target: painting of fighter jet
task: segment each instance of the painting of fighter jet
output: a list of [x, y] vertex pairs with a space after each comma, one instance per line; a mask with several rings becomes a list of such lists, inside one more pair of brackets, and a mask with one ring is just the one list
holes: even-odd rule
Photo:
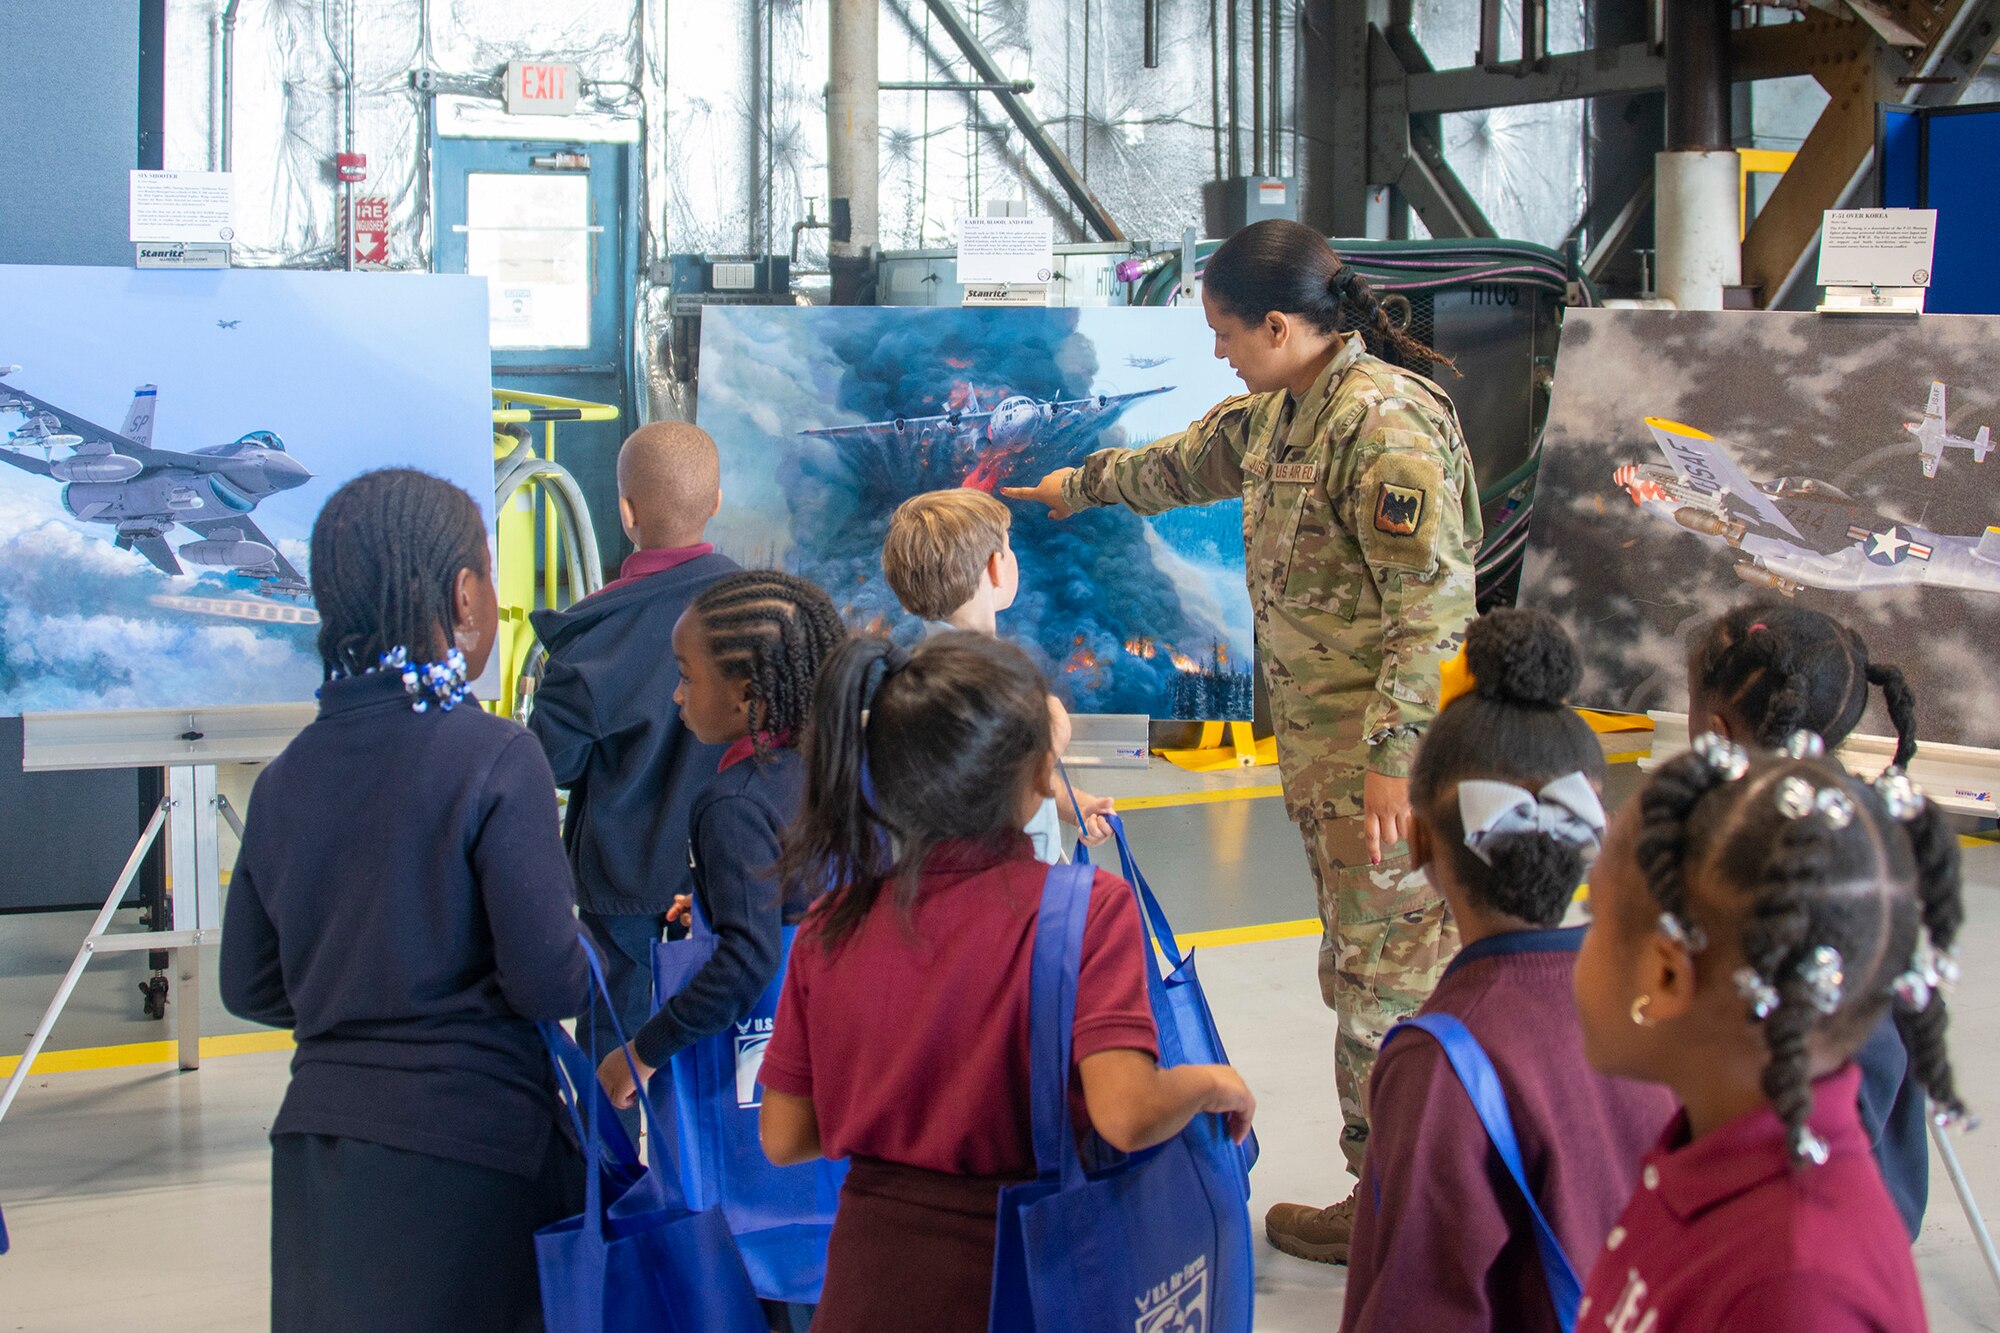
[[[882, 538], [896, 505], [917, 494], [961, 486], [997, 495], [1110, 446], [1139, 446], [1179, 431], [1243, 387], [1210, 353], [1213, 338], [1196, 309], [909, 309], [854, 307], [715, 307], [704, 315], [699, 421], [721, 448], [724, 507], [708, 531], [718, 548], [747, 565], [781, 566], [829, 588], [850, 625], [913, 643], [923, 630], [898, 604], [881, 571]], [[1241, 503], [1232, 500], [1143, 519], [1124, 509], [1098, 509], [1055, 523], [1040, 506], [1011, 504], [1011, 543], [1021, 565], [1020, 593], [998, 629], [1029, 652], [1073, 711], [1226, 720], [1251, 716], [1254, 650], [1244, 581]], [[1171, 359], [1182, 369], [1170, 377], [1133, 384], [1132, 366]]]
[[1136, 401], [1174, 391], [1168, 386], [1133, 393], [1096, 395], [1068, 400], [1041, 400], [1018, 394], [1003, 397], [990, 410], [981, 405], [979, 390], [968, 388], [964, 403], [944, 413], [806, 430], [800, 434], [840, 441], [858, 458], [866, 458], [892, 472], [905, 470], [912, 461], [924, 469], [939, 461], [948, 469], [961, 460], [967, 466], [960, 485], [992, 493], [1003, 483], [1013, 484], [1013, 465], [1038, 443], [1059, 442], [1067, 436], [1104, 431]]
[[389, 466], [413, 467], [452, 481], [492, 514], [491, 376], [485, 280], [448, 275], [320, 273], [262, 268], [200, 272], [0, 264], [0, 355], [21, 365], [0, 365], [0, 716], [85, 710], [191, 709], [310, 701], [324, 674], [316, 643], [321, 617], [310, 589], [310, 532], [328, 497], [357, 474]]
[[[1552, 612], [1568, 626], [1586, 663], [1577, 704], [1624, 710], [1685, 710], [1688, 652], [1712, 618], [1743, 602], [1786, 602], [1813, 608], [1855, 629], [1868, 643], [1870, 659], [1901, 667], [1918, 700], [1923, 740], [2000, 748], [2000, 518], [2000, 474], [1989, 467], [1944, 465], [1945, 478], [1929, 481], [1911, 459], [1926, 432], [1938, 438], [1940, 459], [1979, 441], [1974, 426], [2000, 417], [2000, 397], [1976, 386], [2000, 384], [2000, 321], [1981, 316], [1929, 315], [1884, 325], [1800, 314], [1591, 309], [1568, 312], [1559, 353], [1520, 602]], [[1917, 386], [1934, 383], [1926, 424], [1913, 414], [1911, 366], [1926, 369]], [[1860, 730], [1878, 736], [1893, 732], [1877, 692]], [[1945, 445], [1945, 386], [1966, 446]]]
[[1155, 357], [1134, 355], [1126, 357], [1126, 363], [1129, 367], [1142, 370], [1155, 368], [1165, 364], [1174, 358], [1168, 357]]
[[1976, 536], [1949, 536], [1870, 513], [1839, 488], [1812, 478], [1787, 477], [1760, 484], [1743, 474], [1717, 439], [1692, 427], [1656, 417], [1644, 422], [1669, 465], [1625, 464], [1614, 471], [1613, 480], [1641, 510], [1741, 553], [1733, 569], [1744, 582], [1794, 597], [1806, 587], [1839, 590], [1923, 585], [2000, 593], [2000, 527], [1990, 526]]
[[[313, 474], [287, 452], [282, 440], [270, 430], [251, 431], [229, 442], [180, 453], [151, 447], [159, 400], [155, 385], [138, 386], [117, 433], [15, 387], [21, 369], [11, 366], [12, 375], [0, 375], [0, 416], [15, 414], [24, 424], [8, 432], [0, 462], [61, 484], [60, 500], [67, 512], [84, 522], [111, 527], [117, 548], [136, 550], [166, 575], [183, 574], [182, 558], [195, 565], [227, 568], [289, 594], [308, 591], [303, 577], [249, 516], [261, 500], [308, 483]], [[198, 537], [174, 550], [167, 537], [180, 526]]]
[[1933, 381], [1924, 417], [1920, 422], [1906, 423], [1904, 429], [1918, 440], [1922, 473], [1927, 480], [1936, 478], [1945, 450], [1953, 448], [1971, 451], [1975, 463], [1984, 462], [1992, 447], [1989, 427], [1982, 425], [1971, 439], [1951, 434], [1947, 427], [1947, 385], [1941, 381]]

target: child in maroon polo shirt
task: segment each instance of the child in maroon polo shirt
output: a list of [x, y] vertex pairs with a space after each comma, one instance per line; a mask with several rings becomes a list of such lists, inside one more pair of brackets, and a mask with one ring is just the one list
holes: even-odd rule
[[[1029, 1109], [1028, 1025], [1031, 959], [1045, 872], [1021, 826], [1056, 786], [1046, 683], [1021, 650], [985, 635], [950, 631], [907, 655], [884, 639], [851, 639], [824, 664], [806, 742], [807, 804], [787, 837], [781, 868], [787, 884], [835, 884], [801, 924], [762, 1069], [761, 1137], [771, 1161], [784, 1165], [824, 1156], [849, 1158], [814, 1333], [983, 1333], [988, 1324], [999, 1188], [1036, 1175]], [[1074, 1018], [1073, 1115], [1119, 1151], [1137, 1151], [1173, 1137], [1199, 1112], [1225, 1113], [1238, 1140], [1248, 1132], [1254, 1100], [1228, 1066], [1157, 1067], [1157, 1036], [1142, 969], [1149, 965], [1131, 888], [1099, 870], [1090, 892]]]
[[1661, 769], [1613, 823], [1592, 877], [1593, 918], [1574, 975], [1588, 1058], [1600, 1071], [1667, 1084], [1684, 1108], [1641, 1168], [1639, 1187], [1611, 1233], [1586, 1286], [1577, 1328], [1622, 1333], [1922, 1330], [1926, 1318], [1902, 1223], [1876, 1168], [1858, 1110], [1855, 1053], [1892, 1002], [1919, 1075], [1943, 1120], [1964, 1115], [1944, 1047], [1945, 1009], [1937, 990], [1954, 970], [1948, 955], [1962, 919], [1956, 840], [1943, 816], [1895, 769], [1870, 788], [1824, 759], [1818, 736], [1800, 732], [1778, 753], [1751, 753], [1711, 733]]
[[[1423, 739], [1412, 768], [1413, 856], [1448, 902], [1465, 944], [1420, 1012], [1459, 1018], [1487, 1054], [1504, 1089], [1529, 1185], [1574, 1267], [1591, 1262], [1637, 1182], [1638, 1161], [1675, 1110], [1666, 1088], [1598, 1075], [1586, 1063], [1570, 978], [1583, 930], [1559, 928], [1605, 829], [1597, 791], [1606, 771], [1602, 748], [1588, 725], [1562, 702], [1581, 677], [1573, 643], [1546, 613], [1503, 609], [1471, 622], [1464, 651], [1472, 692], [1448, 699]], [[1360, 1184], [1342, 1327], [1348, 1333], [1420, 1329], [1429, 1333], [1555, 1333], [1559, 1322], [1539, 1260], [1529, 1206], [1508, 1174], [1438, 1041], [1408, 1030], [1384, 1045], [1369, 1086], [1371, 1137]]]

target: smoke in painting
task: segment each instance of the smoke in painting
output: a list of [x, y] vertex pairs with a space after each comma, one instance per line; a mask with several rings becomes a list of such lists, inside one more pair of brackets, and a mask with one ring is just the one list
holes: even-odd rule
[[[1026, 485], [1103, 447], [1140, 445], [1179, 430], [1243, 386], [1212, 354], [1212, 335], [1192, 309], [994, 310], [711, 306], [703, 315], [699, 423], [716, 438], [722, 454], [724, 507], [710, 533], [720, 549], [748, 565], [785, 567], [826, 587], [854, 627], [911, 642], [922, 631], [897, 603], [881, 573], [880, 553], [890, 514], [909, 496], [945, 488]], [[1054, 523], [1040, 506], [1013, 504], [1012, 542], [1021, 566], [1020, 596], [1000, 620], [1000, 632], [1031, 652], [1072, 711], [1237, 720], [1251, 716], [1252, 632], [1244, 581], [1240, 501], [1142, 519], [1121, 508], [1097, 509]]]

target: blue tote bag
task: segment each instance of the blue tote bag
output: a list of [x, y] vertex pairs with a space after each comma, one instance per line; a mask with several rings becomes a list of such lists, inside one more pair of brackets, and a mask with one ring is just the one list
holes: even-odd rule
[[1087, 1173], [1076, 1146], [1068, 1094], [1078, 982], [1092, 874], [1088, 866], [1051, 866], [1045, 886], [1033, 950], [1030, 1013], [1030, 1094], [1038, 1179], [1006, 1188], [1000, 1193], [990, 1330], [1003, 1333], [1246, 1333], [1253, 1327], [1254, 1279], [1246, 1183], [1240, 1160], [1216, 1116], [1200, 1116], [1176, 1138]]
[[[773, 1027], [796, 926], [783, 928], [779, 970], [750, 1012], [729, 1031], [699, 1041], [673, 1056], [667, 1069], [655, 1074], [652, 1096], [671, 1094], [678, 1128], [681, 1183], [691, 1207], [722, 1209], [759, 1295], [771, 1300], [806, 1305], [818, 1303], [825, 1276], [827, 1246], [847, 1163], [826, 1161], [782, 1167], [773, 1165], [764, 1154], [758, 1128], [762, 1096], [757, 1077]], [[679, 993], [712, 957], [718, 941], [695, 908], [689, 937], [654, 946], [655, 1005]]]
[[[587, 1055], [557, 1023], [539, 1024], [556, 1068], [558, 1088], [585, 1151], [587, 1200], [582, 1214], [544, 1228], [535, 1237], [545, 1325], [549, 1333], [613, 1333], [641, 1329], [663, 1333], [765, 1333], [768, 1326], [724, 1217], [719, 1211], [689, 1209], [671, 1161], [652, 1171], [644, 1167], [597, 1080], [597, 1041], [593, 1024]], [[607, 1014], [614, 1013], [597, 958], [590, 953], [590, 966]], [[668, 1143], [644, 1097], [642, 1113], [656, 1144]]]
[[1496, 1151], [1525, 1200], [1533, 1225], [1536, 1245], [1559, 1328], [1567, 1333], [1575, 1329], [1582, 1294], [1580, 1280], [1538, 1203], [1529, 1184], [1505, 1094], [1494, 1067], [1478, 1041], [1458, 1018], [1444, 1014], [1427, 1014], [1399, 1023], [1384, 1036], [1383, 1045], [1406, 1029], [1421, 1029], [1437, 1040], [1470, 1099]]
[[[1160, 1040], [1160, 1063], [1164, 1068], [1185, 1064], [1227, 1064], [1228, 1060], [1216, 1024], [1197, 975], [1193, 951], [1182, 954], [1163, 908], [1138, 866], [1121, 818], [1109, 815], [1124, 878], [1132, 886], [1139, 903], [1142, 929], [1148, 940], [1148, 989]], [[1238, 1155], [1246, 1176], [1257, 1160], [1259, 1148], [1254, 1133], [1238, 1146], [1216, 1128], [1219, 1121], [1201, 1131], [1217, 1135], [1227, 1150]], [[1073, 857], [1078, 865], [1091, 865], [1088, 848], [1079, 840]], [[1166, 976], [1154, 964], [1154, 949], [1166, 961]]]

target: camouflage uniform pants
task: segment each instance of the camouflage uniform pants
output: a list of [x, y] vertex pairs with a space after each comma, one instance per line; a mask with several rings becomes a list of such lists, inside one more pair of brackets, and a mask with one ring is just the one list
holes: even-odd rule
[[1357, 816], [1299, 822], [1314, 880], [1323, 931], [1317, 967], [1323, 1000], [1339, 1018], [1335, 1057], [1336, 1082], [1343, 1120], [1341, 1147], [1351, 1173], [1359, 1177], [1368, 1137], [1367, 1088], [1382, 1038], [1393, 1024], [1413, 1014], [1427, 999], [1459, 947], [1458, 931], [1442, 900], [1421, 874], [1411, 872], [1407, 845], [1396, 843], [1380, 865], [1370, 865], [1365, 846], [1363, 820]]

